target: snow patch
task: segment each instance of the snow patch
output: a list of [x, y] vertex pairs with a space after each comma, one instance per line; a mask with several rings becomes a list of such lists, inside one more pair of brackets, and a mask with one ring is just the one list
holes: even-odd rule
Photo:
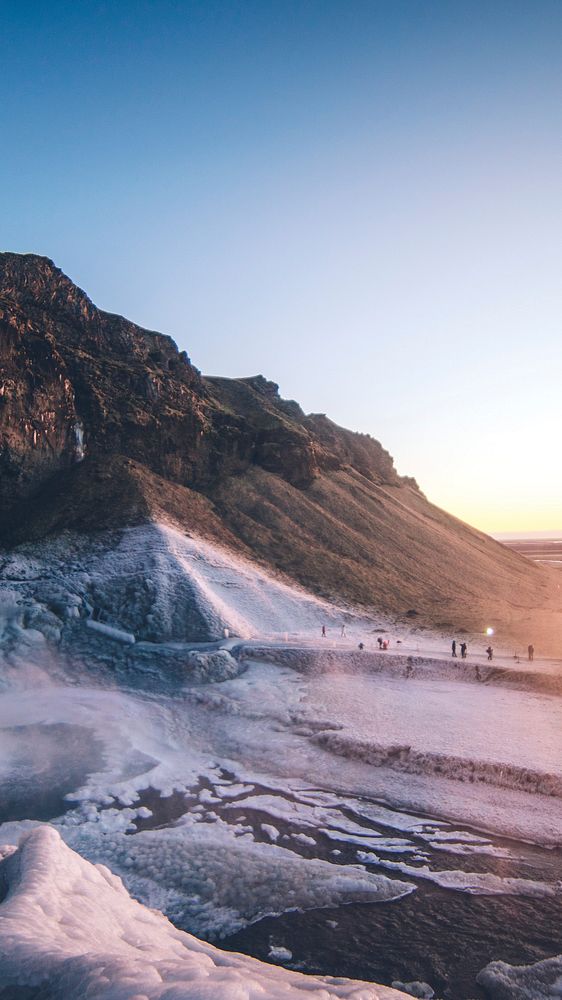
[[491, 1000], [552, 1000], [562, 997], [562, 955], [525, 966], [512, 966], [504, 962], [496, 961], [489, 963], [476, 977], [477, 983], [484, 988]]

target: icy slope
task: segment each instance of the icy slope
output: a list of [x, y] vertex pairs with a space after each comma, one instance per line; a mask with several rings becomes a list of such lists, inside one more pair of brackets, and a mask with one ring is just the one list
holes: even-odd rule
[[225, 628], [239, 637], [265, 636], [282, 637], [288, 632], [320, 634], [320, 625], [339, 622], [343, 611], [294, 586], [290, 585], [228, 549], [160, 522], [87, 537], [71, 533], [40, 543], [22, 546], [4, 558], [0, 586], [25, 613], [23, 624], [39, 630], [49, 639], [57, 639], [66, 626], [67, 645], [88, 641], [83, 634], [84, 620], [94, 618], [150, 643], [207, 641], [222, 638]]
[[25, 990], [25, 997], [48, 996], [53, 1000], [160, 1000], [249, 1000], [258, 997], [289, 1000], [307, 994], [321, 1000], [351, 998], [355, 1000], [395, 1000], [406, 995], [390, 988], [348, 980], [311, 977], [264, 965], [256, 960], [223, 952], [174, 928], [164, 916], [132, 900], [117, 877], [103, 866], [93, 866], [66, 847], [52, 828], [41, 827], [24, 836], [16, 852], [4, 848], [5, 858], [0, 864], [0, 884], [5, 898], [0, 908], [0, 989]]
[[164, 513], [178, 525], [232, 540], [252, 556], [321, 596], [402, 617], [414, 609], [421, 624], [480, 632], [490, 619], [523, 649], [532, 638], [557, 656], [562, 636], [557, 572], [529, 561], [430, 504], [411, 479], [398, 476], [391, 457], [374, 438], [339, 427], [322, 414], [305, 414], [297, 403], [280, 397], [277, 384], [259, 375], [247, 378], [204, 378], [170, 338], [101, 310], [48, 259], [34, 254], [0, 253], [0, 366], [3, 376], [0, 422], [0, 537], [7, 546], [71, 527], [91, 531], [155, 520]]

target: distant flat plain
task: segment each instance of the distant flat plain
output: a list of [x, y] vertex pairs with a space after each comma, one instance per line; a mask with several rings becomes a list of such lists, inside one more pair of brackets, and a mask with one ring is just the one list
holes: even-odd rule
[[505, 545], [532, 560], [562, 569], [562, 531], [548, 533], [544, 532], [512, 535], [498, 535], [495, 537]]

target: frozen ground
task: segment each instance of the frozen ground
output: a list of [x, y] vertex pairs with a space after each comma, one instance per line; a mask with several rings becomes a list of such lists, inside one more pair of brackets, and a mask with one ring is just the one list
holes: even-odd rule
[[[442, 894], [444, 912], [469, 898], [511, 899], [511, 907], [535, 906], [541, 941], [529, 948], [521, 941], [521, 960], [545, 959], [562, 947], [557, 929], [547, 930], [561, 900], [562, 782], [560, 664], [516, 663], [507, 649], [491, 667], [480, 657], [454, 662], [447, 657], [449, 637], [429, 636], [323, 603], [209, 543], [164, 526], [147, 526], [89, 540], [71, 535], [22, 550], [1, 560], [0, 589], [0, 843], [16, 844], [22, 832], [45, 819], [82, 858], [109, 866], [138, 900], [164, 912], [178, 928], [214, 939], [248, 933], [251, 927], [321, 910], [392, 914], [397, 906], [413, 912], [429, 892]], [[522, 975], [491, 966], [470, 992], [451, 993], [444, 974], [438, 984], [443, 997], [499, 996], [533, 1000], [532, 971]], [[263, 957], [298, 966], [298, 943], [271, 940]], [[388, 983], [428, 978], [402, 958], [383, 968]], [[55, 865], [74, 856], [38, 838]], [[387, 653], [377, 650], [379, 633], [392, 641]], [[141, 994], [179, 998], [192, 993], [177, 992]]]

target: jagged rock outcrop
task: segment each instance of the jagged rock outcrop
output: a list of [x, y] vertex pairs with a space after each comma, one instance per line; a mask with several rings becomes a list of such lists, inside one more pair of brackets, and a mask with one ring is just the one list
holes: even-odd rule
[[102, 312], [47, 259], [29, 255], [1, 254], [0, 258], [0, 508], [6, 510], [10, 504], [31, 493], [52, 474], [81, 460], [85, 454], [121, 453], [132, 456], [172, 478], [191, 478], [200, 460], [198, 445], [208, 421], [202, 401], [204, 394], [200, 375], [169, 337], [150, 333], [119, 317]]

